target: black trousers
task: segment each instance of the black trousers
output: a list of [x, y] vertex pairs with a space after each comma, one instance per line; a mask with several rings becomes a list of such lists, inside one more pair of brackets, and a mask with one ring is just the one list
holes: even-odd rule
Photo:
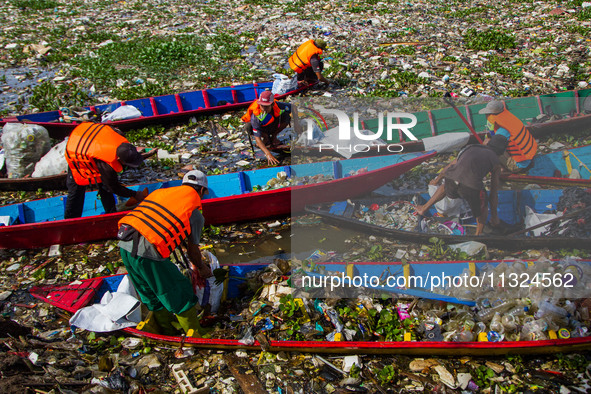
[[[297, 74], [297, 81], [305, 81], [309, 82], [309, 83], [318, 81], [318, 77], [311, 66], [301, 72]], [[321, 60], [319, 64], [320, 71], [322, 72], [324, 67], [323, 66], [323, 61]]]
[[[69, 168], [66, 183], [68, 191], [68, 194], [65, 207], [64, 217], [65, 219], [74, 218], [78, 218], [82, 216], [85, 198], [86, 186], [77, 185]], [[106, 213], [111, 213], [116, 212], [116, 204], [114, 195], [105, 189], [102, 184], [98, 184], [98, 192], [101, 202]]]

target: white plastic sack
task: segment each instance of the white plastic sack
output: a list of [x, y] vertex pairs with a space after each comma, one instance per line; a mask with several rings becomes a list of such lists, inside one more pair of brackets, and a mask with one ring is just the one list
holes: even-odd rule
[[142, 116], [142, 114], [139, 109], [131, 105], [124, 105], [119, 107], [114, 111], [110, 113], [106, 114], [102, 116], [102, 122], [111, 121], [125, 120], [130, 119], [134, 119], [138, 118]]
[[[467, 203], [462, 198], [452, 199], [448, 197], [444, 197], [444, 198], [435, 204], [436, 211], [446, 217], [458, 217], [463, 214], [469, 211], [469, 207]], [[428, 191], [430, 196], [433, 196], [438, 187], [434, 185], [428, 185]]]
[[455, 133], [447, 133], [422, 139], [426, 151], [435, 150], [439, 153], [445, 153], [454, 151], [465, 146], [470, 138], [471, 134], [467, 132], [459, 132]]
[[[525, 208], [525, 228], [528, 228], [552, 219], [562, 216], [562, 213], [558, 214], [546, 214], [536, 213], [531, 207], [527, 206]], [[534, 236], [538, 236], [550, 229], [550, 225], [531, 230]]]
[[[216, 277], [212, 276], [205, 281], [205, 286], [202, 288], [196, 287], [195, 291], [199, 304], [203, 307], [210, 303], [212, 313], [216, 313], [220, 305], [223, 293], [223, 283], [219, 285], [215, 284]], [[212, 271], [221, 267], [215, 255], [208, 251], [203, 251], [202, 256], [209, 261], [209, 264]]]
[[290, 79], [287, 75], [281, 74], [273, 74], [274, 81], [272, 87], [272, 94], [279, 95], [284, 94], [297, 88], [297, 75]]
[[488, 253], [486, 245], [482, 243], [474, 241], [470, 241], [461, 243], [448, 246], [453, 250], [458, 250], [465, 253], [469, 256], [473, 256], [483, 251], [487, 254], [485, 255], [488, 256]]
[[21, 178], [31, 174], [34, 171], [35, 165], [51, 148], [50, 139], [47, 131], [44, 127], [33, 124], [6, 123], [3, 129], [1, 138], [3, 147], [5, 152], [7, 174], [9, 178]]
[[65, 151], [68, 138], [65, 139], [65, 140], [55, 146], [45, 155], [41, 159], [35, 166], [34, 172], [32, 173], [32, 177], [41, 177], [57, 175], [68, 171], [68, 164], [65, 158]]
[[141, 320], [141, 313], [140, 302], [137, 297], [137, 294], [127, 275], [122, 280], [115, 293], [106, 292], [103, 296], [99, 304], [95, 304], [81, 309], [76, 312], [69, 321], [70, 325], [94, 332], [109, 332], [119, 330], [126, 327], [135, 327]]

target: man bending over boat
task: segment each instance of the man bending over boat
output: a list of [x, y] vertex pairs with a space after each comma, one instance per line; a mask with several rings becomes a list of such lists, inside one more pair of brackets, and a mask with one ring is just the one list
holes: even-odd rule
[[275, 165], [280, 162], [274, 157], [269, 148], [274, 148], [280, 145], [277, 135], [288, 126], [291, 120], [292, 105], [288, 103], [276, 102], [271, 91], [268, 90], [261, 93], [258, 100], [252, 103], [247, 110], [247, 113], [241, 118], [246, 124], [246, 131], [250, 134], [254, 135], [257, 145], [264, 153], [268, 161], [268, 165]]
[[82, 217], [85, 196], [86, 186], [97, 186], [101, 201], [106, 213], [112, 213], [116, 211], [116, 204], [113, 193], [121, 197], [129, 198], [133, 197], [140, 202], [144, 197], [141, 191], [135, 191], [125, 187], [119, 182], [117, 173], [123, 171], [123, 166], [138, 167], [147, 158], [155, 154], [157, 150], [147, 153], [140, 154], [134, 146], [124, 137], [109, 126], [85, 121], [75, 128], [70, 135], [67, 143], [65, 156], [69, 166], [66, 184], [68, 189], [68, 196], [66, 202], [64, 217], [65, 219]]
[[199, 243], [204, 223], [201, 200], [204, 194], [208, 194], [208, 183], [204, 172], [193, 170], [185, 174], [181, 186], [156, 190], [147, 196], [140, 205], [120, 220], [118, 236], [121, 256], [130, 278], [142, 302], [151, 311], [156, 323], [156, 330], [165, 335], [176, 335], [176, 331], [171, 322], [176, 320], [182, 329], [190, 336], [189, 330], [194, 330], [193, 336], [202, 336], [205, 332], [200, 325], [196, 308], [197, 300], [191, 280], [184, 276], [170, 259], [172, 252], [179, 256], [181, 261], [185, 261], [185, 256], [180, 246], [184, 243], [190, 261], [185, 263], [191, 270], [194, 280], [204, 279], [212, 276], [211, 268], [202, 261]]
[[323, 63], [320, 57], [327, 46], [326, 42], [320, 38], [315, 40], [309, 40], [300, 45], [294, 54], [288, 60], [291, 68], [296, 72], [297, 76], [298, 86], [304, 86], [319, 81], [328, 84], [331, 82], [322, 75], [323, 67]]
[[495, 100], [488, 103], [485, 107], [478, 112], [481, 114], [485, 114], [487, 119], [487, 126], [491, 135], [501, 135], [508, 139], [508, 145], [506, 151], [500, 158], [503, 165], [511, 172], [524, 172], [532, 166], [534, 157], [537, 151], [537, 143], [522, 121], [506, 109], [502, 101]]
[[[424, 215], [430, 207], [445, 197], [454, 198], [464, 198], [468, 203], [473, 215], [476, 219], [477, 223], [476, 235], [481, 235], [488, 216], [488, 205], [490, 201], [491, 213], [491, 224], [497, 227], [500, 223], [497, 210], [499, 177], [502, 166], [499, 157], [504, 153], [507, 146], [507, 139], [500, 135], [495, 135], [484, 145], [470, 145], [461, 150], [457, 158], [447, 165], [430, 184], [439, 185], [437, 190], [425, 205], [418, 206], [416, 210], [419, 215]], [[483, 180], [490, 172], [491, 182], [490, 197], [488, 197], [484, 187]]]

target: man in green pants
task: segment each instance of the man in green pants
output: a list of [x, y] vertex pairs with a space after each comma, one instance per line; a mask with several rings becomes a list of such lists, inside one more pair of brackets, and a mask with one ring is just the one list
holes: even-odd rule
[[191, 280], [185, 277], [170, 259], [172, 253], [182, 252], [181, 244], [185, 245], [189, 259], [188, 264], [194, 275], [203, 279], [212, 276], [211, 268], [202, 261], [199, 246], [204, 220], [201, 210], [201, 199], [208, 191], [208, 183], [205, 174], [194, 169], [185, 175], [181, 186], [156, 190], [146, 197], [142, 203], [120, 220], [118, 236], [121, 256], [130, 278], [141, 300], [150, 311], [158, 324], [160, 333], [167, 335], [176, 335], [172, 322], [176, 320], [187, 335], [202, 336], [206, 332], [200, 325], [196, 308], [197, 300]]

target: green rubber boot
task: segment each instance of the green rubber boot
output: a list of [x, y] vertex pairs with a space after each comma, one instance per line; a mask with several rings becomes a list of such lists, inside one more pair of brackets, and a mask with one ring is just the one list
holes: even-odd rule
[[148, 311], [148, 312], [145, 318], [140, 322], [137, 324], [136, 329], [143, 331], [152, 333], [157, 334], [161, 334], [161, 330], [159, 325], [156, 321], [153, 311]]
[[[210, 331], [201, 327], [197, 311], [193, 306], [187, 310], [179, 314], [175, 315], [180, 325], [185, 332], [188, 336], [197, 337], [201, 337], [207, 334]], [[194, 333], [190, 333], [191, 330]]]
[[172, 324], [175, 320], [174, 314], [170, 312], [167, 309], [163, 308], [157, 311], [153, 311], [153, 315], [160, 328], [159, 332], [163, 335], [175, 336], [179, 334], [178, 331]]

